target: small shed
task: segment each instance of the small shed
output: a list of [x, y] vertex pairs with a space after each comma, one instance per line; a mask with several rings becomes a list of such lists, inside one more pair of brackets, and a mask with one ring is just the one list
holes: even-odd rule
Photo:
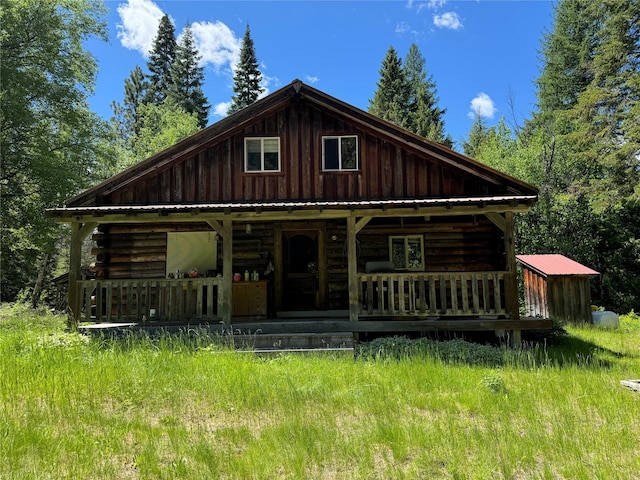
[[517, 255], [516, 258], [523, 270], [525, 307], [527, 316], [549, 318], [572, 323], [592, 321], [591, 310], [590, 278], [600, 273], [591, 269], [562, 255], [556, 254], [544, 254], [540, 255]]

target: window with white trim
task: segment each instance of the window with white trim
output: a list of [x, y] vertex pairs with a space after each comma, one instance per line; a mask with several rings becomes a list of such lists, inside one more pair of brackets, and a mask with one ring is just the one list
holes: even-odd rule
[[280, 171], [280, 137], [263, 137], [259, 138], [255, 138], [245, 138], [245, 172], [276, 172]]
[[358, 157], [358, 137], [354, 135], [352, 136], [322, 136], [322, 143], [323, 170], [328, 171], [353, 170], [358, 170], [359, 166]]
[[406, 236], [389, 236], [389, 252], [390, 260], [397, 270], [420, 271], [424, 271], [424, 255], [423, 236], [419, 235], [410, 235]]

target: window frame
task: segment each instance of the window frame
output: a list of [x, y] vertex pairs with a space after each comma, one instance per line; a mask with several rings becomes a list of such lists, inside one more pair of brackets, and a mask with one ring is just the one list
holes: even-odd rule
[[[395, 235], [389, 236], [388, 242], [389, 252], [389, 261], [393, 263], [396, 270], [405, 271], [424, 271], [425, 267], [424, 238], [424, 236], [419, 234], [412, 234], [408, 235]], [[399, 239], [404, 240], [404, 253], [405, 267], [403, 268], [395, 265], [393, 255], [393, 245], [394, 241]], [[409, 264], [409, 242], [412, 240], [419, 240], [420, 248], [420, 265], [416, 267], [411, 267]]]
[[[325, 172], [339, 172], [344, 171], [351, 172], [360, 170], [359, 140], [358, 135], [355, 134], [351, 135], [323, 135], [321, 139], [322, 145], [322, 170]], [[345, 138], [355, 138], [356, 144], [355, 144], [356, 168], [343, 168], [342, 155], [342, 145], [341, 140]], [[338, 139], [338, 168], [327, 168], [326, 165], [325, 140], [329, 140], [332, 139]]]
[[[281, 152], [281, 140], [279, 136], [265, 136], [261, 137], [244, 137], [244, 173], [252, 174], [269, 173], [279, 173], [282, 171]], [[265, 169], [265, 150], [264, 146], [265, 140], [277, 140], [277, 169]], [[248, 141], [257, 141], [260, 141], [260, 170], [249, 170], [249, 156]]]

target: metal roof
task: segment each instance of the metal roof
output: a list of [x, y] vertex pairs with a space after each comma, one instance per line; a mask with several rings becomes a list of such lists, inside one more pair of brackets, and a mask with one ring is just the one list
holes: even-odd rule
[[122, 214], [151, 212], [164, 214], [197, 211], [201, 213], [227, 211], [276, 210], [301, 209], [356, 209], [379, 208], [415, 208], [435, 206], [450, 206], [476, 204], [481, 204], [491, 205], [514, 202], [527, 204], [535, 201], [536, 195], [500, 195], [498, 196], [470, 197], [460, 198], [453, 197], [441, 198], [396, 199], [382, 200], [313, 201], [290, 201], [280, 202], [276, 201], [254, 202], [186, 204], [134, 205], [117, 205], [66, 207], [54, 209], [49, 209], [45, 212], [52, 217], [61, 217], [70, 215], [99, 214]]
[[516, 257], [519, 262], [527, 267], [536, 271], [546, 276], [590, 275], [598, 275], [600, 273], [560, 254], [541, 254], [539, 255], [517, 255]]

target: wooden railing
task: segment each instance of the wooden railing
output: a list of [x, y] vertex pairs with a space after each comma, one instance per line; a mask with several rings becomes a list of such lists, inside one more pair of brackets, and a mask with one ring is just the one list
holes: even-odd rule
[[211, 278], [109, 280], [87, 280], [78, 282], [82, 304], [82, 320], [96, 322], [127, 322], [181, 320], [212, 320], [217, 319], [222, 299], [221, 291], [222, 277]]
[[359, 300], [361, 307], [360, 316], [501, 316], [506, 315], [505, 300], [505, 278], [509, 275], [504, 272], [482, 272], [448, 273], [398, 273], [358, 274]]

